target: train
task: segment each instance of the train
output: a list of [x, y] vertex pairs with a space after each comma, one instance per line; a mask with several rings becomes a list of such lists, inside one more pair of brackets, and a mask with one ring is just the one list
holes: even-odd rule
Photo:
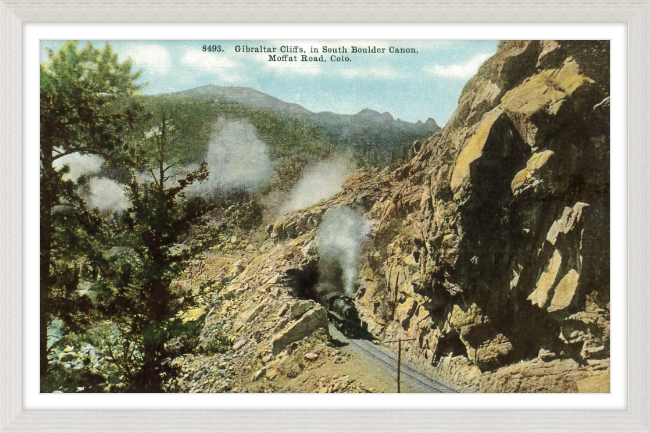
[[363, 323], [359, 317], [358, 311], [352, 298], [339, 292], [331, 292], [321, 296], [321, 303], [326, 308], [328, 317], [331, 323], [345, 335], [356, 338], [362, 335], [365, 328]]

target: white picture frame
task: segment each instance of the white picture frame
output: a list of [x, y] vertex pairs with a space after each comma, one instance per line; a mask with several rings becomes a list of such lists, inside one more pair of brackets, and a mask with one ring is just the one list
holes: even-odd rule
[[[648, 73], [650, 69], [650, 8], [648, 0], [630, 1], [586, 1], [582, 0], [525, 2], [506, 0], [496, 3], [480, 0], [439, 1], [435, 3], [407, 1], [308, 1], [286, 0], [280, 7], [269, 1], [212, 2], [168, 0], [130, 2], [118, 1], [73, 0], [62, 3], [51, 0], [0, 0], [0, 267], [0, 432], [79, 431], [107, 432], [148, 431], [253, 431], [257, 432], [350, 431], [395, 432], [399, 431], [528, 432], [542, 431], [637, 432], [650, 431], [650, 374], [643, 363], [650, 358], [650, 335], [647, 331], [646, 311], [650, 308], [650, 276], [645, 267], [650, 255], [650, 231], [644, 229], [644, 211], [650, 200], [646, 185], [650, 184], [650, 172], [645, 165], [650, 161], [649, 130], [650, 111]], [[23, 411], [22, 299], [23, 251], [22, 176], [23, 22], [314, 22], [314, 16], [321, 22], [624, 22], [628, 29], [628, 244], [628, 343], [627, 411], [191, 411]]]

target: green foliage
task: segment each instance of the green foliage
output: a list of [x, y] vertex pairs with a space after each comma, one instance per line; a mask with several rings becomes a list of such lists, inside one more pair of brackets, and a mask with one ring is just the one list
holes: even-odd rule
[[[119, 64], [118, 57], [107, 43], [102, 49], [96, 49], [89, 43], [82, 50], [78, 49], [76, 40], [66, 43], [57, 53], [48, 51], [49, 60], [40, 66], [40, 108], [42, 143], [48, 144], [41, 147], [42, 159], [56, 159], [64, 155], [76, 152], [100, 154], [108, 158], [116, 157], [111, 152], [123, 145], [123, 138], [133, 124], [140, 110], [139, 105], [132, 103], [125, 103], [127, 97], [134, 94], [139, 88], [135, 83], [141, 72], [131, 72], [132, 65], [130, 59]], [[49, 156], [46, 151], [55, 152]]]
[[137, 101], [154, 114], [153, 119], [138, 126], [143, 134], [150, 129], [164, 111], [174, 118], [174, 125], [178, 138], [169, 148], [170, 155], [177, 157], [181, 164], [199, 163], [205, 160], [211, 139], [215, 136], [214, 126], [219, 118], [243, 120], [255, 127], [258, 137], [269, 146], [269, 154], [276, 163], [275, 170], [277, 177], [265, 186], [262, 194], [275, 190], [290, 190], [300, 178], [305, 168], [336, 153], [349, 154], [360, 168], [381, 168], [402, 163], [408, 158], [408, 152], [414, 140], [424, 138], [430, 134], [410, 129], [398, 124], [387, 129], [371, 122], [365, 124], [358, 119], [344, 118], [317, 121], [308, 117], [277, 113], [268, 110], [252, 108], [238, 103], [217, 99], [209, 94], [189, 93], [163, 95], [138, 97]]
[[41, 274], [40, 301], [41, 375], [46, 375], [48, 366], [47, 325], [52, 317], [59, 315], [69, 327], [79, 327], [87, 324], [90, 314], [90, 303], [88, 298], [76, 296], [75, 291], [83, 273], [88, 271], [87, 264], [100, 255], [97, 250], [102, 246], [97, 236], [101, 231], [102, 220], [88, 210], [73, 181], [63, 179], [69, 168], [55, 170], [54, 163], [57, 159], [75, 153], [101, 155], [117, 164], [124, 164], [125, 142], [140, 110], [140, 106], [127, 99], [139, 89], [135, 83], [140, 72], [131, 73], [131, 61], [119, 63], [109, 44], [98, 50], [89, 44], [79, 51], [76, 40], [66, 43], [57, 53], [48, 51], [49, 60], [40, 66], [40, 250]]
[[45, 393], [49, 393], [57, 391], [67, 393], [75, 393], [82, 392], [93, 393], [102, 392], [106, 384], [105, 376], [97, 373], [88, 368], [81, 368], [73, 373], [62, 364], [55, 364], [48, 373], [48, 374], [41, 383], [41, 392]]
[[[192, 223], [196, 222], [201, 215], [201, 207], [196, 201], [184, 199], [184, 192], [191, 184], [205, 180], [208, 175], [207, 167], [204, 163], [196, 170], [182, 176], [173, 175], [173, 166], [169, 164], [170, 155], [169, 146], [174, 142], [169, 136], [171, 124], [163, 114], [162, 122], [154, 127], [145, 138], [140, 152], [136, 155], [138, 169], [150, 173], [151, 177], [140, 180], [138, 175], [134, 174], [129, 185], [129, 197], [133, 205], [123, 215], [117, 241], [123, 248], [127, 247], [137, 255], [137, 259], [121, 264], [115, 261], [118, 271], [107, 283], [107, 290], [102, 290], [101, 301], [103, 315], [111, 318], [119, 329], [122, 341], [142, 355], [138, 360], [129, 354], [129, 349], [123, 350], [125, 358], [111, 357], [122, 365], [121, 371], [129, 380], [129, 390], [140, 392], [161, 392], [164, 378], [173, 374], [165, 345], [171, 339], [175, 338], [182, 328], [175, 318], [187, 305], [182, 295], [171, 290], [171, 282], [182, 269], [184, 255], [175, 253], [174, 248]], [[130, 364], [128, 371], [124, 364]]]
[[206, 156], [215, 123], [218, 118], [245, 120], [255, 127], [259, 138], [269, 145], [270, 154], [275, 159], [291, 158], [297, 154], [309, 154], [316, 158], [321, 158], [329, 154], [333, 144], [325, 133], [319, 128], [301, 119], [285, 116], [268, 111], [249, 108], [233, 102], [217, 101], [202, 97], [186, 97], [172, 94], [157, 96], [145, 96], [138, 98], [138, 102], [144, 105], [153, 115], [151, 122], [142, 124], [140, 128], [144, 132], [150, 129], [155, 123], [155, 118], [160, 118], [164, 111], [175, 119], [174, 124], [180, 140], [175, 144], [170, 144], [169, 152], [184, 157], [183, 163], [200, 163]]
[[137, 97], [137, 101], [153, 114], [152, 119], [137, 126], [142, 134], [146, 133], [154, 127], [156, 118], [160, 119], [164, 111], [174, 120], [174, 131], [176, 138], [168, 147], [169, 157], [178, 161], [178, 165], [197, 164], [205, 160], [211, 140], [214, 136], [214, 126], [218, 118], [243, 120], [256, 128], [258, 137], [269, 146], [269, 153], [272, 159], [277, 162], [276, 171], [278, 176], [272, 183], [266, 186], [266, 191], [278, 188], [290, 188], [299, 178], [305, 167], [330, 155], [334, 149], [334, 144], [328, 135], [321, 129], [305, 120], [274, 113], [269, 111], [252, 109], [233, 102], [217, 101], [202, 97], [186, 97], [173, 94], [169, 95]]

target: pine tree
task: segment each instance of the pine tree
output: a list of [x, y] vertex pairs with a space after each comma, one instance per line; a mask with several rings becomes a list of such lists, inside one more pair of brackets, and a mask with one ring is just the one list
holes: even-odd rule
[[40, 180], [41, 184], [40, 219], [40, 360], [41, 379], [48, 373], [48, 359], [47, 330], [50, 319], [61, 310], [74, 310], [65, 295], [76, 288], [79, 270], [73, 266], [57, 266], [57, 257], [66, 259], [66, 255], [74, 254], [72, 247], [83, 248], [78, 239], [90, 240], [81, 233], [96, 230], [98, 222], [85, 208], [83, 201], [78, 195], [73, 181], [63, 179], [67, 169], [59, 170], [55, 169], [55, 160], [74, 153], [87, 154], [98, 154], [109, 160], [122, 161], [126, 155], [125, 136], [139, 111], [137, 106], [128, 105], [124, 99], [139, 90], [136, 81], [141, 73], [131, 71], [132, 64], [129, 60], [120, 63], [117, 56], [108, 44], [101, 49], [96, 49], [89, 43], [79, 51], [77, 41], [69, 41], [56, 53], [48, 51], [49, 60], [40, 66]]
[[129, 195], [133, 205], [124, 213], [122, 242], [124, 246], [134, 251], [138, 258], [122, 265], [115, 286], [102, 295], [103, 312], [120, 328], [126, 349], [122, 354], [139, 353], [138, 357], [120, 359], [120, 369], [130, 382], [130, 391], [143, 392], [161, 392], [164, 376], [171, 373], [170, 366], [165, 361], [167, 354], [165, 344], [173, 334], [173, 321], [184, 307], [183, 294], [174, 292], [171, 287], [172, 280], [177, 276], [186, 257], [173, 250], [181, 238], [203, 213], [199, 202], [185, 198], [186, 189], [194, 183], [205, 180], [208, 176], [207, 164], [203, 164], [196, 170], [186, 174], [175, 170], [177, 166], [169, 151], [172, 140], [170, 132], [173, 127], [163, 114], [161, 123], [153, 128], [140, 148], [138, 172], [134, 173], [129, 186]]

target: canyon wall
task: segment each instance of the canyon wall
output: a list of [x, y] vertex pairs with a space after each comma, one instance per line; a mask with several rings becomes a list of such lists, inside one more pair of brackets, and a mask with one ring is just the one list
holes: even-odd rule
[[[469, 390], [576, 391], [582, 376], [576, 371], [608, 372], [609, 336], [609, 42], [584, 41], [512, 41], [505, 44], [464, 87], [457, 110], [444, 128], [424, 143], [414, 143], [415, 158], [394, 173], [392, 194], [377, 202], [369, 214], [380, 224], [362, 271], [358, 302], [373, 334], [389, 339], [414, 338], [408, 344], [410, 359], [427, 360], [441, 374]], [[491, 382], [501, 366], [527, 361], [528, 376], [544, 376], [560, 374], [562, 380], [517, 381], [503, 389]]]

